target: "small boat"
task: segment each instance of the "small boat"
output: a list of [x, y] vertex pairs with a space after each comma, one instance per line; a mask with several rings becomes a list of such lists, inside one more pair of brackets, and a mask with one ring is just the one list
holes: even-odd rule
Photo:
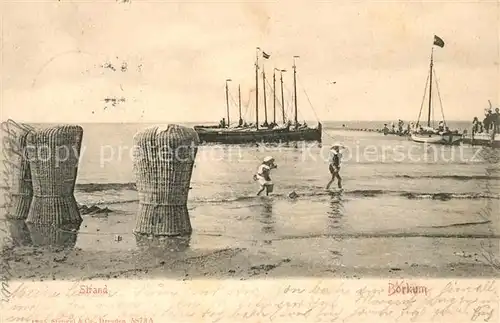
[[[258, 61], [259, 55], [258, 53], [255, 64], [255, 123], [249, 125], [243, 121], [241, 113], [241, 90], [238, 86], [238, 96], [239, 118], [238, 127], [231, 126], [230, 119], [228, 93], [228, 83], [232, 79], [226, 79], [226, 97], [227, 123], [223, 118], [223, 122], [217, 126], [212, 125], [206, 126], [200, 125], [193, 128], [197, 132], [201, 142], [229, 144], [252, 143], [288, 142], [295, 141], [316, 141], [321, 142], [322, 136], [322, 125], [319, 121], [316, 127], [310, 127], [304, 124], [298, 122], [297, 92], [296, 85], [296, 69], [295, 58], [299, 57], [294, 55], [294, 62], [293, 66], [294, 76], [294, 122], [285, 119], [283, 88], [283, 73], [285, 70], [274, 69], [273, 78], [273, 120], [270, 124], [268, 120], [266, 94], [266, 81], [264, 67], [262, 67], [262, 75], [264, 106], [264, 122], [260, 126], [259, 119], [259, 65]], [[276, 118], [276, 71], [281, 72], [281, 94], [282, 124], [278, 124]], [[258, 48], [264, 59], [268, 59], [270, 55], [267, 54]]]
[[[435, 75], [433, 60], [434, 46], [444, 47], [444, 41], [434, 34], [434, 43], [433, 43], [430, 61], [430, 69], [424, 90], [427, 92], [427, 84], [429, 84], [428, 107], [427, 122], [427, 126], [422, 126], [420, 123], [420, 119], [424, 103], [426, 93], [424, 95], [416, 125], [411, 132], [411, 138], [414, 142], [430, 144], [453, 145], [458, 145], [462, 140], [463, 135], [456, 131], [452, 131], [447, 127], [442, 106], [441, 109], [443, 119], [440, 121], [437, 129], [431, 127], [432, 105], [433, 75]], [[436, 86], [438, 93], [440, 104], [441, 102], [438, 85], [436, 80]]]
[[451, 132], [445, 133], [436, 133], [436, 129], [431, 128], [427, 127], [421, 127], [419, 131], [411, 133], [411, 138], [414, 142], [431, 144], [454, 145], [458, 145], [462, 140], [462, 135], [458, 133]]

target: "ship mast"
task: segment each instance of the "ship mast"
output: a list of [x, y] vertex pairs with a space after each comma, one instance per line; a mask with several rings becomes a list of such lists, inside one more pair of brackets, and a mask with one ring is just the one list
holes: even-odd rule
[[258, 108], [258, 98], [259, 100], [258, 89], [258, 53], [260, 49], [261, 48], [257, 47], [256, 61], [255, 66], [255, 74], [256, 80], [255, 78], [256, 85], [255, 83], [256, 102], [255, 107], [256, 105], [256, 124], [257, 130], [259, 129], [259, 125]]
[[238, 85], [238, 100], [239, 116], [239, 124], [242, 123], [241, 105], [241, 92], [240, 85]]
[[263, 64], [263, 70], [262, 74], [263, 80], [263, 93], [264, 105], [264, 109], [265, 117], [264, 126], [266, 126], [268, 125], [267, 110], [266, 90], [266, 86], [265, 69]]
[[430, 127], [431, 125], [431, 119], [432, 99], [432, 87], [433, 81], [432, 83], [433, 69], [433, 53], [434, 45], [432, 48], [431, 54], [430, 65], [429, 88], [429, 96], [428, 111], [428, 115], [427, 126]]
[[227, 126], [229, 129], [230, 123], [230, 116], [229, 109], [228, 92], [229, 92], [228, 87], [228, 82], [232, 81], [230, 80], [232, 79], [226, 79], [226, 101], [227, 117]]
[[298, 125], [298, 116], [297, 101], [297, 97], [296, 78], [296, 68], [295, 59], [300, 57], [298, 56], [294, 56], [293, 68], [294, 72], [294, 110], [295, 114], [294, 118], [295, 124], [296, 129]]
[[276, 124], [276, 77], [275, 73], [277, 69], [275, 68], [274, 67], [273, 74], [273, 124]]
[[285, 115], [284, 100], [283, 83], [283, 72], [286, 72], [286, 70], [280, 70], [280, 74], [281, 90], [281, 98], [282, 114], [283, 124], [285, 124]]

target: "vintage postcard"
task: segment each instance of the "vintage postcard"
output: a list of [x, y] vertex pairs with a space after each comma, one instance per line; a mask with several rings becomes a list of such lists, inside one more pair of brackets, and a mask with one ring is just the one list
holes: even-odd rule
[[1, 219], [1, 322], [155, 323], [170, 322], [498, 322], [500, 259], [500, 4], [496, 1], [298, 1], [4, 0], [1, 4]]

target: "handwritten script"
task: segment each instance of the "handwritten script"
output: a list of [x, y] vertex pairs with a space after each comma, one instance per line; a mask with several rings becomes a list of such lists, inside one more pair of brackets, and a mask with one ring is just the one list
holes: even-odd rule
[[[269, 280], [265, 281], [142, 281], [115, 281], [102, 282], [115, 292], [107, 296], [81, 295], [74, 292], [75, 283], [68, 282], [40, 283], [20, 283], [13, 289], [11, 300], [4, 315], [5, 322], [58, 321], [65, 320], [69, 322], [87, 319], [91, 321], [113, 320], [131, 322], [132, 318], [145, 317], [155, 321], [222, 322], [345, 322], [375, 321], [394, 322], [446, 322], [459, 321], [498, 322], [498, 283], [494, 280], [459, 280], [453, 281], [433, 280], [421, 280], [417, 284], [428, 286], [428, 293], [388, 296], [389, 281], [378, 280], [370, 281], [341, 281], [337, 280], [319, 281], [310, 280], [296, 281]], [[97, 286], [101, 282], [91, 281]], [[59, 304], [54, 307], [47, 304]]]

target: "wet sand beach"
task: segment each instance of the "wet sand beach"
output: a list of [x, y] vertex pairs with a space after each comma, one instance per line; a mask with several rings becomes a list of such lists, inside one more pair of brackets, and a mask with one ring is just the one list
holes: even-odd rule
[[[131, 232], [134, 227], [135, 203], [122, 204], [113, 216], [85, 216], [75, 243], [75, 233], [70, 231], [64, 234], [52, 232], [54, 245], [48, 247], [21, 222], [13, 225], [17, 233], [15, 240], [18, 246], [5, 253], [15, 280], [65, 280], [109, 278], [172, 278], [181, 279], [214, 278], [300, 277], [304, 276], [350, 278], [377, 277], [498, 277], [499, 269], [487, 259], [500, 259], [498, 239], [500, 235], [498, 222], [486, 223], [480, 218], [475, 219], [476, 224], [456, 225], [464, 222], [463, 216], [440, 218], [434, 217], [432, 221], [420, 221], [414, 218], [409, 228], [402, 230], [387, 213], [374, 211], [366, 217], [376, 217], [380, 221], [368, 221], [361, 219], [351, 219], [339, 212], [340, 208], [352, 209], [365, 207], [363, 202], [350, 201], [340, 202], [337, 197], [327, 196], [322, 206], [320, 202], [263, 199], [263, 205], [231, 208], [231, 221], [213, 215], [227, 213], [227, 207], [222, 205], [208, 205], [191, 208], [192, 222], [195, 229], [190, 241], [156, 241], [145, 239], [139, 242]], [[273, 209], [281, 205], [293, 209], [309, 208], [312, 214], [325, 207], [327, 215], [323, 218], [303, 216], [286, 213], [280, 216], [273, 216]], [[382, 220], [393, 224], [381, 231], [380, 224]], [[313, 234], [301, 234], [306, 229]], [[496, 228], [494, 233], [490, 233], [490, 227]], [[408, 212], [407, 216], [413, 216], [415, 212]]]

